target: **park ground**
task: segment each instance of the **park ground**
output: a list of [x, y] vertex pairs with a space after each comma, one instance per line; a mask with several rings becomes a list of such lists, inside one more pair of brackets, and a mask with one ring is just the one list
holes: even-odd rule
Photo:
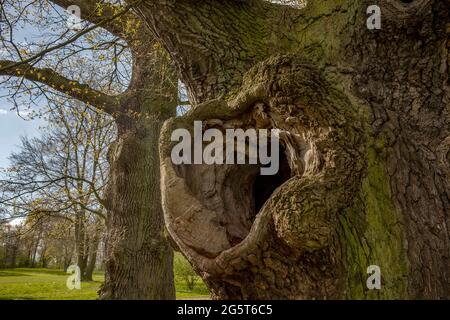
[[[104, 279], [104, 272], [95, 272], [93, 282], [82, 282], [80, 290], [69, 290], [65, 284], [69, 275], [62, 270], [54, 269], [32, 268], [16, 268], [14, 269], [0, 269], [0, 300], [93, 300], [97, 299], [97, 292]], [[183, 279], [176, 275], [175, 280], [177, 299], [209, 299], [209, 294], [207, 289], [203, 282], [199, 279], [192, 291], [188, 289]]]

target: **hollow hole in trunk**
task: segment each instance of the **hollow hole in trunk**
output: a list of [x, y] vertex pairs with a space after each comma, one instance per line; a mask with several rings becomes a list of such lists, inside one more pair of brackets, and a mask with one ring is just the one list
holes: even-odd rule
[[279, 162], [280, 166], [277, 174], [273, 175], [257, 175], [254, 180], [253, 187], [253, 194], [255, 209], [255, 215], [260, 211], [266, 201], [270, 198], [274, 191], [291, 177], [291, 171], [288, 160], [285, 154], [285, 150], [280, 147], [280, 157]]
[[235, 246], [245, 239], [249, 232], [259, 211], [277, 188], [291, 178], [291, 170], [284, 146], [280, 143], [279, 158], [279, 169], [275, 175], [261, 175], [261, 164], [208, 165], [204, 164], [198, 165], [182, 165], [177, 167], [178, 174], [184, 178], [188, 187], [196, 199], [201, 202], [204, 207], [219, 214], [214, 219], [216, 224], [225, 230], [230, 246]]
[[284, 148], [280, 145], [279, 171], [274, 175], [261, 175], [260, 166], [256, 165], [238, 166], [228, 178], [233, 191], [233, 196], [227, 198], [225, 209], [225, 224], [229, 241], [232, 246], [239, 244], [248, 234], [257, 215], [264, 204], [272, 195], [274, 191], [291, 177], [291, 169]]

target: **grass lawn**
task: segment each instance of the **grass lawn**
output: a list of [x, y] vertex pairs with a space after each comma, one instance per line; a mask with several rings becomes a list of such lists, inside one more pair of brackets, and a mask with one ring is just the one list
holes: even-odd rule
[[[100, 272], [94, 273], [94, 282], [82, 282], [80, 290], [69, 290], [66, 286], [66, 282], [69, 275], [62, 270], [52, 269], [28, 268], [17, 268], [15, 269], [0, 269], [0, 299], [51, 300], [93, 300], [97, 298], [97, 292], [104, 278], [104, 274]], [[188, 290], [185, 284], [179, 277], [175, 277], [176, 279], [177, 299], [209, 299], [209, 293], [203, 282], [199, 279], [196, 286], [192, 292]]]

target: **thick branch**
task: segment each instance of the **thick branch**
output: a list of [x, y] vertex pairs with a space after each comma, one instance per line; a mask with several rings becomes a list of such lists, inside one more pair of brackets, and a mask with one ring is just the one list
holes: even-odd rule
[[117, 18], [111, 19], [116, 14], [125, 8], [119, 6], [106, 3], [103, 1], [75, 0], [50, 0], [55, 4], [65, 9], [72, 5], [77, 5], [81, 11], [81, 19], [88, 21], [94, 24], [98, 24], [105, 19], [110, 19], [112, 20], [101, 27], [105, 29], [114, 35], [128, 41], [131, 36], [135, 34], [140, 27], [140, 23], [136, 16], [132, 12], [128, 12], [122, 16]]
[[[217, 96], [221, 93], [226, 93], [238, 87], [242, 79], [242, 71], [268, 56], [270, 47], [269, 42], [272, 35], [273, 17], [277, 15], [278, 7], [264, 1], [252, 1], [248, 2], [234, 1], [204, 1], [180, 0], [175, 4], [171, 1], [145, 1], [136, 7], [143, 20], [175, 61], [191, 95], [190, 100], [195, 104], [204, 102]], [[224, 78], [216, 78], [219, 73]]]
[[142, 0], [138, 0], [128, 5], [121, 10], [116, 13], [112, 16], [102, 19], [96, 24], [87, 28], [82, 30], [67, 40], [61, 43], [59, 43], [53, 46], [50, 46], [36, 54], [32, 55], [32, 56], [17, 62], [13, 63], [12, 65], [0, 66], [0, 73], [6, 71], [6, 69], [13, 68], [19, 65], [24, 64], [31, 63], [40, 59], [51, 52], [57, 50], [66, 46], [67, 45], [76, 41], [84, 35], [96, 29], [96, 28], [104, 26], [105, 24], [114, 20], [125, 14], [130, 10], [132, 6], [140, 2]]
[[[22, 64], [16, 65], [16, 61], [0, 60], [0, 68], [3, 70], [0, 74], [9, 76], [20, 77], [47, 85], [56, 90], [83, 102], [92, 105], [97, 108], [110, 114], [117, 110], [119, 105], [119, 99], [115, 97], [107, 95], [97, 90], [91, 88], [87, 85], [67, 78], [63, 76], [51, 69], [34, 67], [28, 64]], [[15, 65], [15, 66], [11, 68], [7, 67]]]

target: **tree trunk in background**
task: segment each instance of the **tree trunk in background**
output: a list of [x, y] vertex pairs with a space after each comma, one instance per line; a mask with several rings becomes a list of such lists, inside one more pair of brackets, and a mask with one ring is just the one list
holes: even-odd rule
[[[96, 262], [97, 252], [95, 251], [90, 253], [87, 268], [86, 266], [85, 277], [86, 281], [93, 281], [93, 273], [95, 268]], [[97, 246], [98, 248], [98, 244], [97, 242]]]
[[48, 266], [48, 262], [49, 262], [46, 256], [47, 247], [46, 249], [45, 245], [41, 250], [40, 255], [40, 257], [42, 268], [47, 268]]
[[[41, 232], [39, 232], [34, 246], [34, 243], [31, 259], [31, 267], [33, 268], [35, 267], [36, 259], [37, 252], [41, 238]], [[34, 241], [34, 236], [33, 239]]]
[[75, 246], [77, 261], [77, 265], [80, 269], [81, 281], [91, 281], [85, 278], [88, 254], [87, 255], [86, 240], [87, 242], [86, 236], [85, 215], [82, 211], [77, 213], [75, 219], [75, 233], [74, 231], [75, 239]]
[[99, 245], [100, 233], [101, 232], [98, 228], [98, 221], [96, 226], [97, 228], [94, 233], [89, 246], [89, 252], [88, 261], [85, 273], [85, 279], [89, 281], [93, 281], [93, 273], [96, 265], [97, 259], [97, 253]]
[[25, 262], [25, 267], [30, 267], [30, 263], [32, 254], [32, 249], [30, 245], [28, 248], [26, 261]]
[[[450, 87], [449, 78], [450, 40], [450, 2], [437, 0], [393, 1], [379, 0], [382, 11], [382, 30], [368, 30], [366, 10], [374, 1], [310, 1], [306, 9], [298, 10], [255, 0], [241, 1], [207, 1], [178, 0], [176, 6], [156, 1], [145, 1], [138, 11], [176, 62], [189, 89], [194, 111], [182, 118], [166, 122], [161, 137], [161, 149], [163, 204], [168, 230], [182, 251], [206, 282], [215, 298], [229, 299], [312, 298], [449, 298], [450, 220]], [[207, 126], [222, 130], [231, 127], [281, 129], [282, 169], [276, 177], [260, 177], [257, 168], [249, 166], [174, 166], [170, 159], [170, 133], [177, 128], [192, 128], [194, 120], [203, 120]], [[371, 264], [381, 267], [382, 290], [367, 290], [367, 269]]]
[[66, 272], [68, 268], [71, 264], [72, 263], [73, 251], [73, 246], [71, 245], [70, 244], [68, 249], [67, 246], [64, 246], [64, 253], [63, 260], [64, 272]]
[[66, 256], [64, 256], [63, 265], [64, 272], [66, 272], [69, 266], [71, 265], [72, 255], [70, 255], [70, 258], [66, 258]]
[[14, 268], [16, 267], [16, 265], [18, 249], [17, 245], [15, 245], [11, 248], [9, 258], [10, 258], [10, 262], [9, 267]]

